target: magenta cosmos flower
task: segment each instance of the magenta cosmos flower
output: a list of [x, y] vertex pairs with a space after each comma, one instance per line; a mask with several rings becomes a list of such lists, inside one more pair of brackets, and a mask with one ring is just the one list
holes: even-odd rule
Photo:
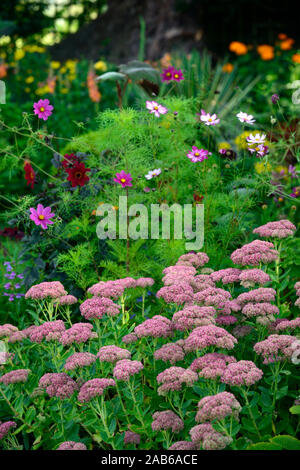
[[52, 113], [52, 111], [54, 108], [50, 103], [48, 99], [40, 99], [38, 102], [33, 105], [34, 112], [39, 118], [44, 120], [45, 122], [48, 118]]
[[116, 173], [116, 178], [114, 178], [114, 181], [120, 184], [123, 188], [128, 187], [132, 187], [132, 182], [131, 184], [132, 177], [130, 173], [128, 174], [127, 175], [123, 169], [120, 173]]
[[31, 216], [30, 214], [30, 219], [34, 221], [34, 222], [37, 226], [40, 225], [43, 229], [47, 229], [47, 226], [54, 223], [51, 219], [49, 218], [54, 217], [55, 214], [51, 212], [51, 208], [49, 207], [45, 207], [41, 204], [38, 204], [37, 209], [31, 208], [30, 207]]
[[207, 156], [212, 154], [210, 153], [212, 152], [207, 151], [209, 150], [199, 149], [195, 146], [194, 146], [191, 148], [193, 149], [188, 152], [187, 157], [193, 162], [201, 162], [209, 157]]
[[149, 112], [154, 114], [156, 117], [160, 117], [161, 114], [165, 114], [168, 112], [167, 108], [166, 108], [163, 106], [154, 101], [146, 101], [146, 107], [149, 111]]
[[163, 70], [163, 71], [161, 75], [162, 81], [165, 82], [170, 82], [172, 80], [173, 76], [174, 67], [172, 66], [170, 66]]
[[205, 124], [209, 126], [210, 125], [215, 125], [219, 123], [220, 121], [220, 119], [218, 119], [216, 114], [209, 115], [211, 114], [207, 113], [203, 110], [201, 110], [200, 119]]

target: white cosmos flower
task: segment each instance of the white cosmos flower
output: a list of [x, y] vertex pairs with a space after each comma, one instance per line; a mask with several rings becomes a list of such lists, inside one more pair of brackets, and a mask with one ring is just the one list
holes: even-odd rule
[[248, 114], [243, 112], [239, 112], [236, 116], [240, 121], [240, 122], [250, 124], [254, 124], [255, 120], [254, 120], [252, 115], [248, 115]]
[[151, 171], [148, 172], [145, 176], [146, 179], [149, 180], [156, 176], [159, 176], [157, 175], [161, 174], [161, 169], [159, 168], [160, 169], [155, 169]]
[[255, 136], [251, 134], [247, 137], [247, 142], [250, 144], [259, 144], [264, 143], [264, 142], [266, 138], [266, 134], [264, 134], [260, 135], [258, 132]]

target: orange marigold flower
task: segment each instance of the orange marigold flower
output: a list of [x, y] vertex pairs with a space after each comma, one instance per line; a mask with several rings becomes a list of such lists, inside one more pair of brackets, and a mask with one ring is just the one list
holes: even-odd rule
[[286, 34], [282, 33], [280, 33], [279, 35], [278, 33], [278, 37], [280, 40], [284, 40], [288, 38]]
[[272, 60], [274, 57], [274, 47], [269, 45], [265, 45], [265, 44], [257, 47], [257, 51], [260, 56], [263, 60]]
[[0, 79], [1, 79], [7, 76], [7, 64], [2, 63], [1, 65], [0, 63]]
[[248, 48], [247, 47], [244, 43], [236, 41], [232, 41], [229, 46], [229, 50], [237, 54], [238, 55], [244, 55], [248, 52]]
[[292, 61], [296, 63], [300, 64], [300, 55], [299, 53], [295, 53], [292, 57]]
[[281, 42], [280, 47], [283, 50], [290, 50], [292, 47], [295, 41], [294, 39], [288, 38], [287, 39]]
[[230, 73], [232, 72], [234, 68], [233, 64], [229, 63], [227, 63], [223, 65], [222, 70], [222, 71], [226, 73]]

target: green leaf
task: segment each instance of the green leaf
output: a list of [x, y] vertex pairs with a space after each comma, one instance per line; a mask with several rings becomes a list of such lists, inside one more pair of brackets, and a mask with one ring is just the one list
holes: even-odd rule
[[278, 435], [280, 436], [275, 436], [271, 441], [271, 442], [281, 446], [283, 449], [290, 450], [300, 450], [300, 440], [299, 440], [294, 437], [287, 435]]
[[253, 444], [249, 446], [248, 446], [246, 450], [282, 450], [281, 446], [274, 443], [268, 442], [261, 442], [259, 443]]
[[155, 83], [159, 83], [159, 72], [149, 65], [139, 61], [134, 60], [128, 63], [129, 64], [119, 66], [119, 71], [127, 76], [134, 81], [143, 80], [141, 79], [146, 79]]
[[300, 414], [300, 405], [295, 405], [297, 406], [293, 406], [289, 409], [290, 413], [298, 415]]
[[97, 77], [97, 80], [104, 81], [110, 80], [114, 81], [121, 80], [125, 80], [126, 78], [126, 77], [123, 73], [115, 72], [107, 72]]

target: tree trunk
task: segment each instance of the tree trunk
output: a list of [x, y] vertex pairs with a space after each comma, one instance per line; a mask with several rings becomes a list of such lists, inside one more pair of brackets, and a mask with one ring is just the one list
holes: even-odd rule
[[84, 58], [96, 61], [102, 56], [107, 60], [114, 63], [119, 63], [138, 58], [140, 44], [141, 18], [145, 21], [146, 28], [145, 41], [145, 55], [144, 59], [153, 60], [160, 58], [166, 52], [172, 52], [175, 48], [188, 51], [194, 48], [198, 49], [202, 48], [202, 32], [192, 14], [180, 14], [175, 7], [176, 0], [108, 0], [108, 8], [106, 12], [95, 20], [84, 26], [76, 33], [69, 35], [58, 44], [49, 48], [53, 59], [62, 60], [70, 58]]

